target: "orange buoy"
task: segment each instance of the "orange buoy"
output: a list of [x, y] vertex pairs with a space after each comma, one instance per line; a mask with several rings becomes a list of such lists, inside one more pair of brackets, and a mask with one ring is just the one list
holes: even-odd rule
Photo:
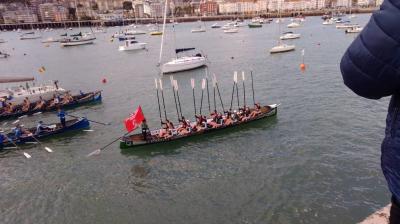
[[103, 78], [102, 81], [103, 84], [106, 84], [107, 83], [107, 79], [105, 78]]
[[301, 63], [300, 66], [301, 71], [305, 71], [306, 67], [307, 66], [303, 63]]

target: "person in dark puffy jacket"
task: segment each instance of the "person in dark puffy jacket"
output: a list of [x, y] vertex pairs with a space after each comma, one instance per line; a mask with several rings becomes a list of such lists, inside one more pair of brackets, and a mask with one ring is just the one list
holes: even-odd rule
[[385, 0], [378, 11], [374, 12], [369, 22], [360, 34], [353, 42], [347, 50], [341, 61], [340, 67], [345, 85], [357, 94], [363, 97], [371, 99], [379, 99], [387, 96], [391, 96], [386, 122], [385, 137], [382, 144], [381, 166], [385, 177], [392, 195], [392, 203], [390, 219], [390, 223], [400, 223], [400, 10], [400, 0]]

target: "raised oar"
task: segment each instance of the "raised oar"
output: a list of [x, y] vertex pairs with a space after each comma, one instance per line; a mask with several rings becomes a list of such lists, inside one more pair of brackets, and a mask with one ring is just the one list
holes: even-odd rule
[[89, 157], [93, 155], [99, 155], [101, 152], [102, 151], [104, 150], [111, 145], [125, 136], [132, 132], [133, 130], [131, 131], [126, 133], [122, 136], [115, 139], [109, 143], [102, 147], [88, 154], [87, 157]]
[[161, 91], [163, 106], [165, 118], [167, 121], [167, 116], [165, 102], [164, 98], [163, 89], [162, 81], [163, 80], [159, 79], [159, 83], [160, 87], [159, 85]]
[[222, 99], [220, 92], [219, 87], [215, 74], [214, 73], [214, 77], [215, 83], [219, 97], [222, 108], [224, 112], [225, 112], [225, 111]]
[[179, 122], [180, 119], [178, 107], [178, 103], [177, 102], [175, 90], [174, 85], [174, 80], [172, 74], [170, 77], [170, 80], [173, 92], [174, 100], [176, 108], [177, 116]]
[[43, 145], [35, 136], [34, 138], [34, 134], [30, 134], [29, 136], [31, 137], [45, 149], [46, 151], [50, 153], [54, 151], [52, 149], [48, 147]]
[[250, 75], [251, 75], [252, 93], [253, 93], [252, 95], [253, 101], [254, 106], [255, 104], [255, 96], [254, 92], [253, 77], [253, 72], [251, 71]]
[[206, 68], [206, 82], [207, 92], [208, 104], [209, 112], [211, 115], [211, 111], [210, 98], [209, 90], [208, 77], [208, 68]]
[[202, 111], [203, 99], [204, 91], [205, 87], [206, 83], [205, 85], [206, 80], [204, 78], [202, 81], [202, 87], [201, 98], [200, 111], [200, 115], [202, 115]]
[[177, 80], [174, 80], [174, 86], [176, 93], [179, 107], [180, 113], [181, 118], [183, 118], [181, 106], [179, 94], [178, 88], [179, 90]]
[[214, 111], [216, 111], [216, 87], [214, 78], [212, 79], [213, 89], [213, 99], [214, 107]]
[[[16, 145], [18, 144], [16, 144], [11, 140], [13, 139], [7, 138], [9, 142], [10, 142], [19, 150], [21, 150], [21, 148]], [[31, 157], [31, 155], [25, 152], [21, 153], [28, 159], [32, 158]], [[21, 154], [17, 152], [15, 152], [18, 154]]]
[[242, 108], [246, 108], [246, 97], [245, 82], [245, 74], [243, 70], [242, 73], [242, 77], [243, 91], [243, 97], [244, 107]]
[[[105, 123], [92, 120], [86, 118], [88, 121], [99, 124], [103, 125], [107, 126], [105, 125], [110, 125], [110, 123]], [[65, 114], [68, 116], [75, 118], [81, 118], [81, 117], [69, 114]]]
[[158, 107], [159, 111], [160, 122], [162, 123], [162, 118], [161, 111], [160, 102], [159, 95], [158, 86], [158, 82], [156, 78], [155, 80], [155, 84], [157, 96]]
[[235, 70], [233, 78], [234, 83], [233, 81], [232, 92], [231, 96], [230, 109], [229, 109], [231, 112], [233, 105], [233, 101], [235, 89], [235, 82], [236, 84], [235, 80], [235, 76], [237, 80], [237, 73]]
[[239, 98], [239, 93], [238, 86], [237, 82], [238, 84], [237, 76], [237, 72], [235, 72], [234, 80], [235, 82], [237, 97], [237, 101], [238, 109], [238, 111], [240, 107]]
[[191, 83], [193, 98], [194, 107], [195, 117], [197, 113], [196, 107], [195, 94], [195, 81], [192, 77], [191, 82]]

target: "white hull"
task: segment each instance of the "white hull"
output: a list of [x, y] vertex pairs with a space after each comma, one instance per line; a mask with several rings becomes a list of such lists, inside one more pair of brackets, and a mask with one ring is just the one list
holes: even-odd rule
[[89, 39], [74, 40], [68, 41], [61, 41], [61, 46], [65, 47], [72, 46], [77, 46], [91, 44], [95, 43], [92, 41], [96, 38], [91, 38]]
[[162, 71], [164, 74], [168, 73], [172, 73], [189, 70], [195, 69], [206, 65], [206, 58], [204, 57], [199, 57], [196, 56], [192, 57], [182, 57], [171, 61], [162, 65]]
[[124, 46], [119, 46], [119, 51], [127, 51], [138, 50], [145, 49], [146, 47], [146, 43], [135, 43], [137, 44], [133, 44], [129, 46], [122, 45]]
[[124, 34], [133, 35], [138, 35], [147, 34], [147, 32], [142, 30], [129, 30]]
[[207, 31], [204, 29], [195, 29], [191, 30], [192, 33], [196, 33], [205, 32]]
[[300, 38], [301, 35], [299, 34], [287, 34], [280, 36], [280, 39], [283, 40], [296, 39]]
[[346, 29], [345, 32], [346, 33], [359, 33], [364, 29], [360, 27], [355, 27], [357, 28]]
[[26, 36], [22, 36], [21, 35], [20, 40], [27, 40], [36, 39], [40, 39], [41, 37], [41, 35], [28, 35]]
[[[28, 97], [29, 101], [32, 102], [38, 101], [40, 99], [40, 95], [44, 100], [48, 101], [47, 100], [53, 99], [54, 94], [64, 94], [66, 91], [64, 89], [60, 88], [57, 90], [52, 90], [44, 91], [46, 90], [40, 91], [30, 92], [26, 92], [18, 94], [19, 93], [14, 93], [10, 101], [9, 99], [8, 101], [16, 104], [20, 104], [24, 102], [25, 97]], [[1, 92], [0, 93], [0, 94], [2, 97], [8, 95]]]
[[339, 24], [341, 25], [336, 25], [336, 28], [339, 29], [350, 29], [355, 28], [360, 26], [357, 24]]
[[295, 50], [295, 45], [289, 45], [283, 44], [281, 45], [276, 46], [272, 48], [271, 48], [270, 52], [271, 54], [274, 53], [281, 53]]
[[228, 30], [224, 30], [224, 33], [230, 34], [231, 33], [238, 33], [238, 29], [226, 29]]
[[286, 26], [289, 28], [296, 28], [300, 27], [300, 24], [294, 22], [289, 24]]

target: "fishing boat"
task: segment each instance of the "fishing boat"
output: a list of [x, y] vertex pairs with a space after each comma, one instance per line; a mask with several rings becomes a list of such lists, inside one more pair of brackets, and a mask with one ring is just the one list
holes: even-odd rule
[[221, 28], [221, 26], [217, 23], [214, 24], [210, 27], [214, 29], [217, 28]]
[[270, 53], [272, 54], [277, 53], [282, 53], [291, 51], [295, 50], [295, 45], [290, 45], [282, 43], [278, 44], [280, 45], [274, 47], [270, 49]]
[[166, 138], [160, 138], [159, 136], [160, 130], [152, 130], [150, 136], [145, 140], [142, 134], [135, 134], [123, 137], [120, 142], [120, 149], [132, 148], [149, 145], [170, 142], [185, 139], [196, 136], [204, 135], [205, 134], [236, 127], [249, 123], [257, 121], [265, 118], [272, 117], [277, 115], [277, 109], [279, 105], [275, 104], [271, 104], [273, 105], [269, 105], [261, 107], [261, 113], [257, 116], [253, 118], [241, 122], [237, 122], [230, 125], [222, 125], [216, 128], [210, 128], [208, 127], [200, 131], [194, 132], [190, 132], [184, 135], [177, 135], [176, 130], [172, 130], [173, 136]]
[[293, 22], [289, 24], [288, 23], [287, 28], [296, 28], [300, 27], [300, 24], [295, 22]]
[[251, 28], [261, 28], [262, 26], [262, 24], [258, 22], [252, 22], [248, 24], [248, 27]]
[[230, 34], [234, 33], [238, 33], [240, 31], [236, 28], [231, 28], [223, 30], [224, 33]]
[[126, 40], [124, 45], [120, 46], [119, 47], [119, 51], [127, 51], [138, 50], [145, 49], [146, 47], [146, 43], [140, 42], [133, 40]]
[[[27, 111], [22, 111], [23, 104], [16, 105], [13, 113], [7, 113], [2, 107], [0, 110], [0, 120], [1, 120], [18, 117], [26, 115], [32, 115], [45, 112], [53, 111], [57, 110], [58, 107], [62, 107], [64, 109], [70, 109], [92, 103], [97, 103], [101, 102], [102, 98], [101, 91], [95, 91], [93, 92], [85, 93], [81, 93], [77, 95], [72, 96], [73, 100], [70, 102], [66, 104], [57, 104], [53, 106], [49, 106], [49, 102], [46, 102], [45, 106], [41, 109], [37, 109], [37, 110], [32, 109]], [[34, 108], [35, 107], [37, 102], [31, 102], [31, 104], [30, 108]], [[62, 98], [61, 96], [61, 100], [62, 102]]]
[[291, 32], [284, 32], [286, 33], [283, 33], [282, 37], [281, 35], [280, 38], [281, 40], [296, 39], [300, 38], [301, 34], [299, 34]]
[[6, 134], [8, 138], [3, 141], [3, 149], [7, 147], [12, 147], [16, 144], [19, 145], [28, 143], [33, 142], [37, 142], [37, 139], [42, 139], [51, 137], [62, 134], [68, 132], [79, 130], [86, 129], [90, 127], [90, 122], [85, 118], [77, 118], [66, 121], [65, 128], [61, 123], [57, 123], [46, 125], [47, 130], [43, 130], [36, 134], [36, 127], [25, 129], [31, 134], [24, 134], [16, 140], [15, 134], [12, 132]]

